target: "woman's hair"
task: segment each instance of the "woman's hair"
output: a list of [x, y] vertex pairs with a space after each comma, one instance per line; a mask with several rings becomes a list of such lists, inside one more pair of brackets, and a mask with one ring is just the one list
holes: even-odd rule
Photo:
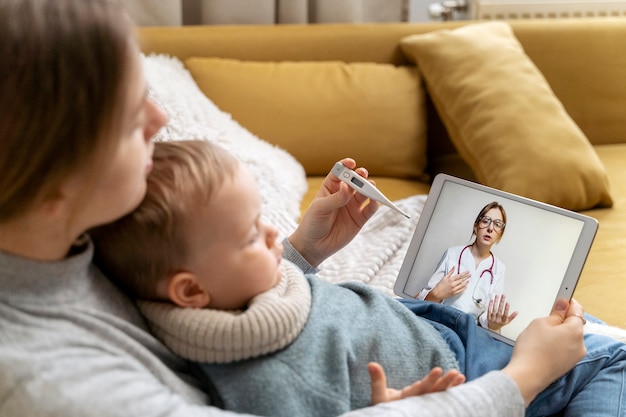
[[116, 138], [127, 86], [131, 53], [137, 53], [133, 46], [134, 26], [123, 10], [122, 3], [112, 0], [0, 0], [0, 173], [0, 223], [9, 220], [38, 204], [54, 194], [63, 180], [85, 164], [93, 163], [99, 155], [99, 151], [112, 148], [110, 137]]
[[187, 235], [189, 228], [188, 219], [195, 216], [200, 207], [209, 203], [211, 198], [226, 180], [235, 176], [239, 162], [235, 157], [222, 148], [205, 141], [155, 142], [153, 169], [147, 179], [147, 192], [140, 206], [129, 214], [115, 222], [92, 230], [91, 235], [95, 242], [95, 263], [114, 281], [133, 296], [144, 299], [155, 299], [158, 283], [175, 272], [183, 265], [190, 250]]
[[474, 228], [477, 227], [481, 219], [485, 216], [487, 212], [493, 209], [497, 209], [501, 211], [503, 223], [505, 223], [505, 227], [500, 231], [498, 241], [502, 238], [506, 228], [507, 218], [506, 212], [503, 206], [497, 202], [494, 201], [484, 206], [479, 213], [476, 218], [472, 230], [472, 234], [474, 234]]

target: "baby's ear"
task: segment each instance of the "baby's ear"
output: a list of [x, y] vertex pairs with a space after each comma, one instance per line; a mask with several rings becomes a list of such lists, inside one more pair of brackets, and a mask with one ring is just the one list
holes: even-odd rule
[[167, 290], [169, 299], [175, 304], [181, 307], [202, 308], [206, 307], [210, 301], [210, 295], [199, 283], [194, 274], [187, 272], [179, 272], [170, 277], [170, 278]]

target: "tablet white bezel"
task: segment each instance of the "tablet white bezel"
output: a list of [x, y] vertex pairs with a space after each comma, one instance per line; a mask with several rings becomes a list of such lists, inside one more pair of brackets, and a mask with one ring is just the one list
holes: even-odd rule
[[559, 298], [571, 299], [598, 228], [598, 222], [591, 217], [492, 188], [445, 174], [440, 174], [435, 177], [394, 287], [395, 295], [409, 299], [425, 286], [446, 248], [470, 243], [473, 221], [482, 207], [493, 200], [501, 203], [507, 213], [507, 225], [501, 241], [492, 248], [493, 253], [503, 261], [506, 267], [505, 282], [505, 293], [511, 304], [511, 310], [520, 312], [518, 317], [498, 333], [489, 331], [493, 337], [506, 343], [513, 345], [518, 334], [534, 318], [548, 315], [555, 301]]

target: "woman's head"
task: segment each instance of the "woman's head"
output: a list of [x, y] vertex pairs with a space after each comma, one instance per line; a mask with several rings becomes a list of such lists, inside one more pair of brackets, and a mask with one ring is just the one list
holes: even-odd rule
[[505, 231], [507, 219], [504, 207], [497, 202], [491, 202], [483, 207], [478, 214], [473, 225], [473, 233], [476, 237], [477, 242], [479, 240], [489, 246], [500, 241]]
[[[78, 171], [87, 182], [99, 175], [97, 171], [106, 167], [105, 156], [111, 156], [124, 136], [125, 122], [132, 107], [129, 90], [146, 88], [132, 84], [144, 82], [137, 47], [133, 39], [134, 27], [118, 2], [110, 0], [0, 0], [0, 147], [0, 172], [0, 223], [10, 220], [58, 194], [60, 185]], [[160, 128], [164, 121], [151, 121], [154, 128]]]

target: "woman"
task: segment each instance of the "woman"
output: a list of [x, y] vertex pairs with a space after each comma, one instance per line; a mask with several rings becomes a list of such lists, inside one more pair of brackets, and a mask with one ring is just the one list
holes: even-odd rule
[[[92, 264], [93, 244], [85, 231], [116, 219], [133, 210], [145, 195], [146, 177], [151, 167], [152, 135], [165, 124], [166, 116], [148, 99], [133, 28], [118, 2], [111, 0], [0, 0], [0, 269], [0, 415], [5, 417], [30, 416], [99, 417], [138, 416], [224, 416], [233, 414], [207, 405], [211, 397], [198, 388], [202, 382], [191, 371], [188, 363], [175, 356], [151, 335], [131, 300], [117, 288]], [[477, 381], [424, 397], [413, 397], [354, 412], [349, 415], [451, 415], [477, 416], [524, 415], [524, 409], [540, 392], [575, 365], [585, 352], [582, 335], [582, 306], [561, 300], [549, 317], [534, 321], [520, 337], [505, 369], [489, 373]], [[302, 222], [287, 242], [286, 255], [305, 268], [313, 268], [348, 242], [377, 209], [330, 175]], [[604, 375], [621, 364], [618, 359], [590, 355], [599, 370], [577, 367], [564, 380], [604, 400], [614, 394], [575, 377], [580, 374]], [[372, 399], [388, 399], [389, 392], [381, 369], [372, 368]], [[565, 401], [577, 408], [586, 398], [569, 394]], [[551, 398], [563, 398], [563, 392], [543, 392]], [[355, 168], [354, 160], [344, 160], [349, 169]], [[391, 393], [397, 399], [408, 394]]]
[[498, 331], [518, 316], [517, 312], [509, 313], [510, 306], [504, 294], [504, 283], [505, 265], [492, 253], [492, 247], [502, 239], [505, 231], [507, 219], [504, 207], [497, 202], [491, 202], [481, 209], [473, 223], [472, 236], [476, 238], [468, 245], [449, 248], [444, 254], [434, 273], [423, 290], [415, 296], [417, 298], [452, 306], [471, 314], [476, 318], [478, 324], [491, 330]]

